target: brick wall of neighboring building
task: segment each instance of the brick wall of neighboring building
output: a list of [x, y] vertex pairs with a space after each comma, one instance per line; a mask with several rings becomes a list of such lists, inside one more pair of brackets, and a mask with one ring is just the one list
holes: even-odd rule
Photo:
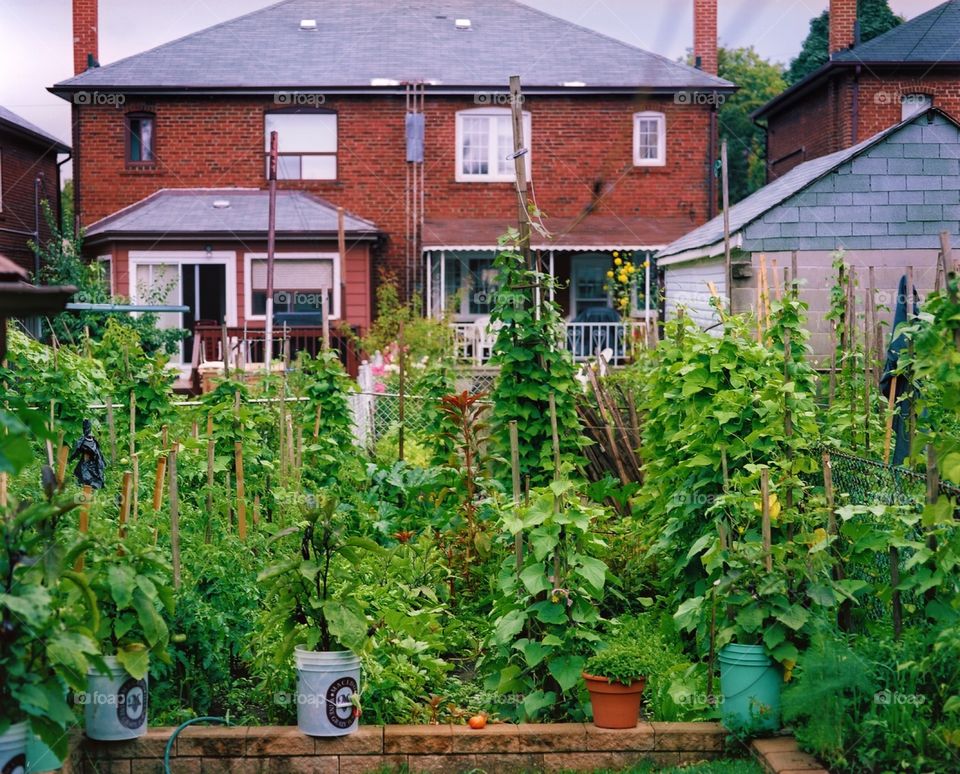
[[[529, 96], [524, 107], [532, 113], [532, 170], [537, 205], [550, 216], [568, 217], [580, 214], [602, 194], [597, 212], [625, 217], [686, 217], [692, 226], [708, 219], [709, 107], [678, 104], [670, 97], [597, 97]], [[263, 112], [278, 107], [268, 97], [194, 98], [127, 100], [120, 108], [107, 105], [74, 105], [75, 176], [81, 222], [88, 225], [163, 188], [212, 187], [265, 187]], [[399, 273], [403, 265], [405, 160], [404, 102], [402, 97], [349, 97], [328, 95], [323, 107], [338, 111], [338, 179], [334, 181], [280, 181], [280, 187], [305, 189], [374, 222], [388, 234], [381, 260]], [[470, 98], [428, 96], [426, 104], [425, 177], [425, 206], [427, 218], [515, 217], [516, 199], [511, 183], [455, 182], [455, 113], [479, 106]], [[667, 164], [663, 167], [633, 167], [633, 112], [654, 109], [665, 113], [667, 126]], [[146, 110], [156, 114], [155, 145], [157, 164], [149, 169], [129, 169], [125, 162], [124, 113]]]
[[[960, 67], [940, 67], [933, 71], [913, 74], [872, 66], [862, 68], [856, 90], [853, 70], [841, 70], [834, 77], [791, 102], [767, 119], [768, 179], [778, 177], [799, 163], [846, 148], [900, 122], [901, 118], [901, 99], [903, 95], [926, 94], [932, 98], [932, 105], [960, 120]], [[857, 116], [857, 133], [852, 132], [854, 112]], [[854, 95], [857, 90], [857, 107], [854, 111]]]
[[[35, 181], [38, 173], [43, 173], [44, 185], [41, 189], [41, 198], [46, 194], [56, 214], [59, 206], [59, 183], [55, 151], [24, 139], [19, 135], [0, 130], [0, 236], [0, 252], [31, 272], [34, 268], [34, 254], [28, 245], [36, 226], [35, 193]], [[49, 240], [51, 234], [41, 213], [40, 222], [41, 241]], [[30, 233], [10, 233], [14, 231]]]

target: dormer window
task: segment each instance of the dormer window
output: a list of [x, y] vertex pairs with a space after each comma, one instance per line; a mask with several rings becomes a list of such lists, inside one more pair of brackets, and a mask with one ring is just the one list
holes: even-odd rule
[[337, 113], [322, 108], [290, 112], [273, 112], [265, 114], [264, 133], [265, 169], [269, 177], [270, 135], [272, 131], [278, 131], [278, 165], [277, 178], [283, 180], [335, 180], [337, 176]]
[[155, 135], [155, 118], [153, 114], [145, 113], [131, 113], [126, 116], [126, 152], [127, 162], [132, 165], [151, 164], [155, 161], [154, 145]]
[[[456, 180], [460, 182], [511, 182], [515, 180], [515, 162], [513, 158], [512, 112], [507, 108], [480, 108], [457, 112], [456, 118]], [[524, 142], [528, 149], [531, 145], [531, 120], [529, 112], [523, 112]], [[531, 155], [528, 151], [525, 158], [527, 180], [531, 178]]]
[[664, 166], [666, 162], [665, 114], [658, 112], [647, 111], [634, 114], [634, 130], [633, 153], [635, 166]]

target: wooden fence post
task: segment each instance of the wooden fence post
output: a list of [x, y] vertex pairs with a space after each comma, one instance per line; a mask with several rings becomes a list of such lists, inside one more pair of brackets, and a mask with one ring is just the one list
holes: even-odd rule
[[247, 531], [246, 519], [245, 500], [244, 472], [243, 467], [243, 449], [241, 441], [235, 441], [236, 490], [238, 525], [238, 533], [241, 540], [245, 540]]
[[[92, 487], [89, 485], [83, 485], [82, 490], [82, 500], [79, 511], [78, 529], [81, 534], [87, 534], [89, 530], [89, 510], [92, 497]], [[82, 572], [84, 567], [84, 558], [81, 553], [75, 560], [74, 569], [77, 572]]]
[[126, 533], [126, 524], [129, 518], [131, 505], [131, 497], [132, 475], [131, 471], [125, 471], [123, 475], [119, 516], [119, 535], [121, 539], [125, 537]]
[[169, 504], [171, 531], [171, 554], [173, 570], [173, 585], [175, 589], [180, 588], [181, 578], [181, 570], [179, 524], [178, 479], [177, 472], [177, 443], [174, 443], [168, 453]]

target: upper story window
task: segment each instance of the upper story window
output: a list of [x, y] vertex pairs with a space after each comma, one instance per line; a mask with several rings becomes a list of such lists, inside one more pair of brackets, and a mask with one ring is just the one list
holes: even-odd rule
[[[512, 157], [513, 151], [512, 117], [509, 108], [481, 108], [457, 112], [456, 117], [456, 181], [515, 181], [515, 162]], [[532, 135], [530, 112], [523, 112], [525, 145], [530, 148]], [[531, 177], [532, 160], [529, 152], [525, 155], [527, 180]]]
[[666, 162], [666, 127], [665, 114], [658, 112], [647, 111], [634, 114], [633, 153], [635, 166], [663, 166]]
[[901, 95], [901, 120], [905, 120], [926, 110], [931, 107], [932, 101], [930, 95], [919, 93], [910, 93]]
[[266, 173], [269, 177], [269, 162], [270, 136], [272, 131], [278, 131], [278, 179], [333, 180], [337, 179], [337, 113], [325, 110], [312, 110], [292, 112], [274, 112], [265, 114], [264, 148], [267, 165]]
[[144, 113], [135, 113], [126, 115], [126, 132], [127, 162], [133, 164], [149, 164], [155, 162], [155, 118], [152, 114]]

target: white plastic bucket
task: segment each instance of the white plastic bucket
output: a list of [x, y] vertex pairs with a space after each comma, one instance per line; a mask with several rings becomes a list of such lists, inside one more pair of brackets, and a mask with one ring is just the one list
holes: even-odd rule
[[143, 735], [147, 732], [148, 684], [146, 675], [141, 681], [131, 677], [117, 661], [116, 657], [108, 656], [103, 658], [110, 669], [110, 675], [102, 674], [91, 668], [88, 672], [88, 687], [84, 698], [85, 708], [85, 733], [89, 738], [104, 741], [114, 741], [132, 739]]
[[297, 673], [297, 717], [299, 730], [308, 735], [322, 737], [342, 736], [352, 733], [358, 728], [358, 720], [351, 697], [359, 693], [360, 681], [360, 660], [350, 651], [322, 652], [305, 650], [297, 646], [294, 657]]
[[0, 772], [12, 774], [24, 774], [26, 770], [26, 748], [28, 732], [28, 725], [25, 721], [10, 726], [0, 737]]

